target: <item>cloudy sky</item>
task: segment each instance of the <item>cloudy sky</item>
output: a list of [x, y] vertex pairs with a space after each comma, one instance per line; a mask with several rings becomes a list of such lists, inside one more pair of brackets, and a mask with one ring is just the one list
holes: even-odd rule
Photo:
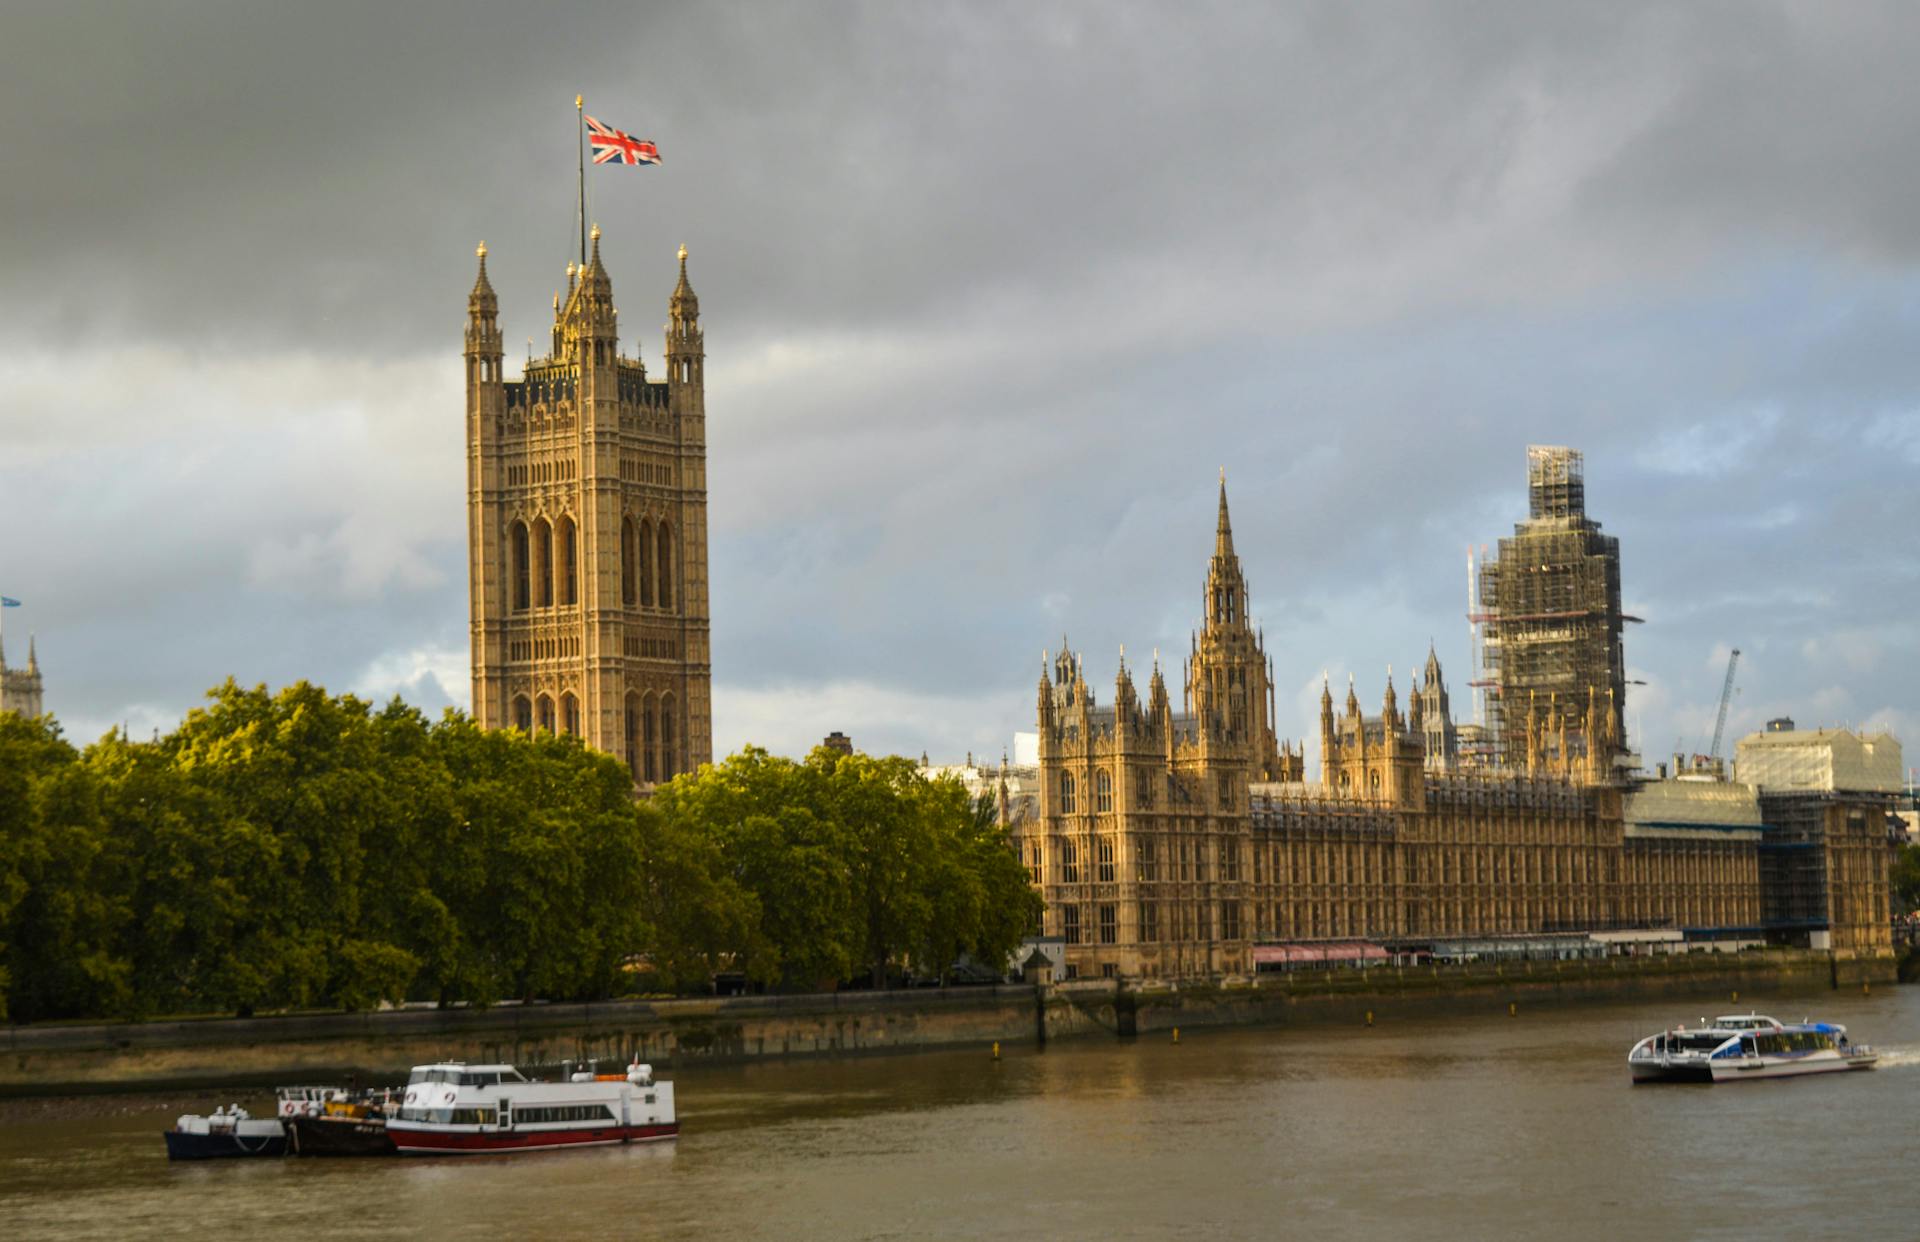
[[659, 141], [663, 169], [589, 171], [617, 301], [656, 367], [675, 247], [686, 243], [707, 329], [716, 746], [799, 750], [836, 727], [869, 750], [994, 755], [1030, 721], [1041, 652], [1067, 634], [1105, 684], [1119, 653], [1182, 652], [1198, 616], [1220, 465], [1228, 468], [1237, 539], [1281, 684], [1283, 733], [1305, 733], [1320, 674], [1355, 675], [1368, 702], [1436, 643], [1467, 718], [1466, 554], [1524, 516], [1525, 445], [1566, 442], [1586, 451], [1590, 511], [1621, 538], [1635, 690], [1627, 723], [1648, 756], [1707, 745], [1729, 647], [1743, 649], [1733, 730], [1772, 717], [1890, 725], [1920, 743], [1920, 488], [1920, 11], [1906, 5], [610, 5], [252, 4], [41, 4], [10, 12], [0, 54], [0, 570], [11, 664], [37, 632], [49, 707], [82, 742], [112, 726], [167, 727], [225, 676], [277, 685], [300, 678], [437, 708], [468, 699], [460, 336], [476, 241], [487, 240], [511, 360], [545, 330], [574, 227], [574, 93], [605, 120]]

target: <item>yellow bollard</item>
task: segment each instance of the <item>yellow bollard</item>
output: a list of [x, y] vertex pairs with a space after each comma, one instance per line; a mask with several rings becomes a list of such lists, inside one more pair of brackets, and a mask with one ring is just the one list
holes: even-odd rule
[[1513, 1017], [1517, 1016], [1517, 1003], [1510, 1002], [1509, 1007], [1509, 1016]]
[[1863, 996], [1870, 995], [1870, 982], [1863, 982]]
[[1373, 1011], [1370, 1010], [1366, 1012], [1365, 1026], [1372, 1027], [1374, 1024], [1374, 1016]]
[[1180, 1035], [1178, 1026], [1172, 1028], [1172, 1041], [1174, 1044], [1178, 1044]]
[[1001, 1055], [999, 1042], [995, 1041], [992, 1045], [992, 1059], [998, 1061]]
[[1737, 990], [1734, 990], [1731, 994], [1731, 1001], [1737, 1004], [1739, 995]]

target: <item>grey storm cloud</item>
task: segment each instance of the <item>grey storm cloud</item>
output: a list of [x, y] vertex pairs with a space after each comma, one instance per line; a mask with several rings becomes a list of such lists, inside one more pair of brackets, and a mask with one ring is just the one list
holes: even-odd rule
[[1436, 642], [1466, 709], [1465, 556], [1520, 516], [1524, 444], [1566, 441], [1588, 450], [1591, 508], [1623, 541], [1643, 744], [1704, 744], [1727, 647], [1748, 652], [1736, 725], [1776, 713], [1914, 725], [1915, 469], [1920, 463], [1918, 15], [1900, 5], [522, 5], [51, 5], [10, 14], [0, 50], [0, 591], [29, 600], [8, 622], [40, 632], [50, 705], [83, 737], [121, 719], [164, 726], [216, 680], [313, 680], [437, 705], [465, 700], [465, 565], [458, 345], [474, 243], [487, 239], [507, 340], [540, 336], [574, 238], [574, 92], [607, 121], [660, 142], [662, 169], [588, 171], [623, 320], [647, 357], [683, 240], [709, 327], [717, 743], [798, 747], [837, 727], [880, 749], [989, 750], [1029, 723], [1038, 656], [1066, 630], [1104, 680], [1121, 645], [1178, 660], [1197, 615], [1218, 465], [1228, 466], [1238, 539], [1283, 687], [1356, 669], [1365, 695]]

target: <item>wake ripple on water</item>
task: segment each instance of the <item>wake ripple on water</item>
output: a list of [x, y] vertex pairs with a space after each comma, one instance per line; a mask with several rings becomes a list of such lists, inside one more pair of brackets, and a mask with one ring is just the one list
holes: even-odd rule
[[1876, 1068], [1880, 1069], [1920, 1067], [1920, 1045], [1899, 1045], [1895, 1046], [1878, 1047], [1879, 1057]]

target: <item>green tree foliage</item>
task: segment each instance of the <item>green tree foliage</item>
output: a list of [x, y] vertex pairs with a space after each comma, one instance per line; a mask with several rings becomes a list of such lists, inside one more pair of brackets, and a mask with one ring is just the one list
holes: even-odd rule
[[640, 915], [643, 847], [628, 777], [620, 764], [569, 739], [482, 731], [456, 712], [435, 723], [398, 701], [381, 711], [301, 682], [274, 694], [226, 683], [171, 734], [146, 744], [112, 734], [79, 754], [50, 722], [0, 716], [0, 970], [11, 1019], [222, 1012], [310, 1006], [362, 1008], [406, 998], [485, 1003], [510, 997], [599, 997], [626, 989], [623, 966], [648, 940]]
[[[677, 879], [675, 891], [655, 894], [651, 914], [661, 936], [655, 950], [667, 975], [684, 984], [689, 966], [710, 972], [733, 970], [759, 982], [804, 990], [863, 973], [878, 982], [906, 970], [941, 978], [963, 953], [997, 969], [1033, 923], [1040, 902], [989, 807], [974, 807], [956, 780], [927, 781], [906, 758], [846, 755], [821, 747], [799, 764], [751, 747], [720, 763], [674, 779], [652, 801], [662, 839], [679, 841], [681, 863], [698, 868], [711, 895], [697, 902], [684, 899], [690, 878]], [[729, 911], [729, 918], [686, 921], [686, 911]]]
[[570, 738], [481, 729], [455, 711], [434, 722], [397, 699], [383, 709], [300, 682], [276, 693], [227, 682], [168, 735], [139, 743], [114, 732], [79, 752], [51, 721], [0, 715], [0, 1017], [16, 1021], [321, 1007], [360, 1009], [403, 999], [484, 1004], [509, 998], [594, 999], [632, 990], [638, 963], [666, 988], [706, 990], [722, 972], [790, 990], [830, 987], [850, 978], [942, 977], [962, 955], [998, 966], [1032, 924], [1038, 903], [989, 805], [973, 806], [955, 781], [927, 782], [907, 760], [819, 751], [798, 763], [752, 748], [671, 782], [640, 803], [624, 767]]
[[1920, 911], [1920, 845], [1904, 844], [1897, 850], [1891, 869], [1892, 910], [1902, 914]]

